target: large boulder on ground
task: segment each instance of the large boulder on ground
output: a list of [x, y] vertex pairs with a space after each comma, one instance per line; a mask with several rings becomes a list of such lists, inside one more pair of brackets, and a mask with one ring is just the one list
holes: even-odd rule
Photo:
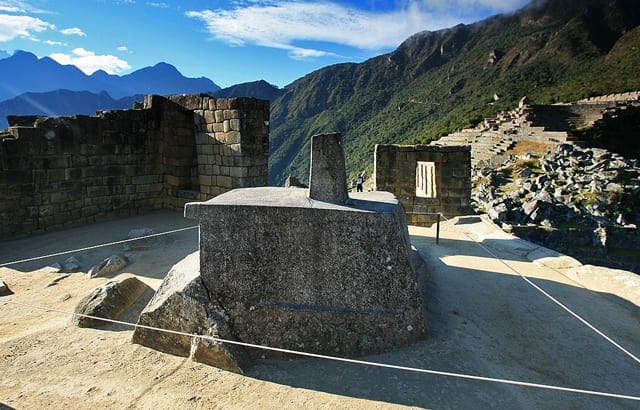
[[210, 299], [209, 293], [200, 276], [200, 265], [199, 252], [194, 252], [172, 267], [160, 287], [140, 315], [138, 323], [140, 325], [184, 333], [180, 334], [137, 327], [132, 338], [133, 342], [167, 353], [185, 357], [191, 356], [193, 360], [234, 372], [241, 373], [241, 364], [244, 363], [245, 354], [242, 348], [205, 338], [189, 336], [190, 335], [202, 335], [215, 338], [233, 339], [224, 309]]
[[[130, 277], [120, 281], [112, 280], [95, 289], [88, 295], [79, 301], [75, 309], [75, 313], [108, 319], [118, 319], [142, 294], [149, 287], [138, 279], [134, 277]], [[80, 327], [95, 327], [107, 324], [107, 322], [92, 318], [77, 315], [72, 318], [74, 323]]]

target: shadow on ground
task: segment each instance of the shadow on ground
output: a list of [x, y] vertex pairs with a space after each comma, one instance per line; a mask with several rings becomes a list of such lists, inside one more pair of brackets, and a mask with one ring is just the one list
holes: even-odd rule
[[[423, 288], [426, 318], [429, 330], [429, 339], [395, 352], [366, 358], [362, 360], [418, 368], [636, 396], [640, 396], [640, 365], [630, 357], [613, 346], [535, 289], [503, 264], [490, 258], [482, 248], [470, 241], [441, 239], [438, 246], [432, 238], [413, 237], [412, 241], [426, 260], [430, 275]], [[443, 408], [634, 408], [638, 402], [456, 378], [320, 360], [293, 359], [289, 361], [262, 361], [248, 371], [250, 377], [306, 389], [409, 406]], [[640, 325], [637, 307], [621, 299], [550, 280], [533, 278], [533, 282], [588, 320], [635, 355], [640, 355]], [[445, 262], [452, 256], [467, 262], [469, 266], [454, 266]], [[515, 257], [507, 263], [521, 268], [532, 263]]]
[[[0, 241], [0, 265], [15, 261], [95, 246], [125, 240], [130, 230], [142, 228], [153, 228], [156, 233], [197, 226], [193, 221], [183, 218], [180, 213], [168, 211], [159, 211], [143, 215], [120, 219], [74, 228], [8, 241]], [[38, 270], [56, 263], [61, 263], [72, 255], [80, 261], [80, 272], [86, 272], [93, 266], [113, 254], [129, 254], [132, 263], [124, 269], [128, 272], [150, 278], [163, 278], [170, 267], [190, 253], [198, 250], [198, 228], [158, 237], [159, 245], [143, 250], [126, 250], [122, 243], [89, 250], [72, 252], [22, 263], [12, 264], [5, 267], [24, 272]], [[134, 262], [140, 258], [145, 258], [146, 262], [143, 269]], [[109, 276], [116, 276], [118, 272]]]
[[[429, 334], [426, 340], [395, 352], [367, 357], [362, 360], [416, 368], [535, 383], [635, 396], [640, 396], [640, 364], [558, 306], [520, 277], [521, 273], [588, 321], [636, 356], [640, 355], [640, 318], [638, 307], [612, 295], [588, 291], [550, 270], [538, 267], [521, 256], [528, 249], [520, 249], [507, 239], [491, 238], [482, 242], [496, 252], [507, 249], [511, 252], [500, 254], [501, 262], [495, 259], [476, 243], [460, 235], [444, 230], [438, 246], [432, 234], [411, 235], [412, 242], [425, 261], [430, 275], [422, 287], [425, 313]], [[634, 401], [458, 378], [322, 360], [293, 358], [289, 361], [262, 360], [247, 371], [248, 377], [300, 388], [401, 405], [440, 408], [638, 408]], [[54, 241], [59, 251], [123, 239], [130, 229], [144, 227], [146, 220], [142, 218], [78, 228], [0, 244], [0, 263], [37, 255]], [[156, 249], [140, 252], [140, 256], [154, 262], [142, 271], [137, 270], [135, 260], [126, 271], [146, 278], [161, 279], [173, 264], [197, 249], [197, 228], [173, 236]], [[159, 232], [194, 225], [171, 212], [160, 226], [151, 226]], [[149, 290], [121, 320], [135, 323], [139, 313], [153, 295]], [[104, 248], [79, 255], [84, 260], [100, 260], [116, 251]], [[26, 271], [40, 268], [51, 262], [37, 261], [10, 267]], [[131, 329], [121, 325], [107, 325], [103, 330], [122, 331]], [[470, 218], [460, 223], [466, 226], [478, 222]], [[99, 236], [91, 234], [97, 229]]]

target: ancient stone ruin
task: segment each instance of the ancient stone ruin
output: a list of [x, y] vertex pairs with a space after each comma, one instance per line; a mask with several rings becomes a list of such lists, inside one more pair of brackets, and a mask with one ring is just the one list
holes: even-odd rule
[[0, 220], [0, 240], [150, 211], [157, 209], [182, 209], [186, 202], [207, 199], [235, 188], [267, 185], [268, 163], [269, 101], [246, 98], [218, 99], [204, 95], [147, 96], [142, 106], [137, 109], [103, 112], [95, 116], [56, 117], [52, 118], [27, 116], [9, 117], [10, 127], [0, 132]]
[[[401, 204], [389, 192], [353, 193], [347, 196], [341, 136], [337, 133], [312, 137], [312, 159], [309, 189], [266, 187], [237, 189], [205, 202], [187, 203], [184, 216], [200, 221], [200, 250], [174, 267], [140, 316], [139, 324], [267, 346], [342, 356], [356, 356], [387, 351], [410, 344], [425, 337], [425, 326], [418, 277], [418, 257], [411, 249], [405, 215]], [[255, 349], [245, 350], [231, 344], [137, 328], [132, 341], [152, 348], [239, 372], [251, 358], [275, 355], [271, 352]]]
[[435, 222], [436, 215], [426, 215], [440, 212], [447, 216], [467, 215], [471, 213], [470, 193], [471, 189], [471, 148], [467, 146], [396, 145], [376, 145], [374, 164], [374, 189], [380, 191], [389, 191], [399, 199], [408, 214], [407, 218], [410, 225], [427, 226]]
[[608, 266], [639, 272], [640, 231], [636, 228], [640, 225], [640, 168], [637, 160], [629, 160], [603, 149], [595, 148], [581, 148], [571, 144], [562, 144], [539, 158], [528, 155], [514, 156], [497, 169], [475, 169], [473, 179], [475, 187], [472, 197], [473, 206], [484, 212], [505, 229], [529, 240], [573, 256], [586, 263]]

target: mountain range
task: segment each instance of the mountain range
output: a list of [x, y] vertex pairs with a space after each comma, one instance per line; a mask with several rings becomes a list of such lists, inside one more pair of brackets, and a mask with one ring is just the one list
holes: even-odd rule
[[433, 32], [420, 32], [409, 38], [391, 53], [376, 57], [359, 64], [342, 64], [326, 67], [309, 74], [285, 87], [284, 93], [271, 104], [270, 184], [279, 186], [290, 173], [304, 181], [309, 171], [310, 136], [320, 133], [341, 132], [344, 138], [348, 172], [351, 178], [364, 170], [371, 174], [375, 143], [426, 143], [450, 132], [475, 125], [485, 117], [517, 106], [519, 100], [526, 95], [534, 105], [576, 100], [585, 97], [640, 89], [640, 8], [637, 0], [535, 0], [515, 13], [495, 16], [476, 23]]
[[[98, 93], [86, 91], [75, 91], [63, 89], [43, 92], [27, 92], [10, 99], [0, 102], [0, 130], [8, 126], [7, 116], [16, 115], [37, 115], [48, 116], [71, 115], [93, 115], [99, 110], [126, 109], [131, 108], [135, 102], [143, 102], [144, 96], [152, 92], [136, 94], [114, 99], [105, 90]], [[211, 95], [220, 98], [228, 98], [242, 96], [250, 96], [272, 101], [284, 91], [262, 80], [258, 81], [240, 84], [225, 88], [207, 92]], [[200, 93], [207, 89], [194, 89], [186, 90], [181, 87], [164, 84], [165, 95], [184, 93]]]
[[208, 78], [186, 78], [172, 65], [165, 63], [159, 63], [152, 67], [147, 67], [123, 76], [111, 75], [99, 69], [89, 76], [73, 65], [62, 65], [48, 57], [40, 58], [29, 52], [19, 50], [11, 55], [0, 56], [0, 72], [2, 76], [0, 83], [0, 130], [8, 125], [6, 119], [7, 115], [67, 115], [78, 114], [91, 115], [100, 109], [120, 109], [131, 108], [134, 101], [142, 101], [144, 94], [158, 94], [162, 95], [184, 93], [215, 92], [221, 88]]
[[[332, 65], [310, 73], [281, 89], [262, 81], [242, 84], [222, 89], [207, 79], [186, 79], [170, 64], [160, 63], [121, 77], [98, 71], [89, 77], [73, 66], [63, 66], [48, 58], [39, 59], [28, 52], [17, 52], [6, 58], [0, 58], [0, 129], [6, 114], [38, 114], [51, 115], [92, 113], [99, 109], [130, 108], [136, 94], [165, 94], [203, 92], [220, 97], [249, 96], [271, 100], [270, 161], [270, 184], [279, 186], [290, 173], [302, 180], [308, 176], [310, 136], [320, 133], [340, 132], [344, 135], [348, 174], [352, 176], [363, 171], [371, 172], [374, 146], [379, 143], [425, 143], [455, 130], [475, 125], [485, 117], [514, 107], [524, 95], [537, 104], [571, 101], [590, 96], [640, 89], [640, 8], [635, 0], [534, 0], [518, 12], [492, 17], [476, 23], [433, 32], [420, 32], [407, 39], [394, 51], [362, 62]], [[48, 110], [27, 112], [44, 107]]]
[[47, 92], [62, 89], [73, 91], [88, 91], [94, 93], [106, 92], [113, 98], [117, 99], [138, 94], [146, 95], [152, 93], [163, 95], [174, 93], [184, 93], [214, 91], [221, 89], [214, 82], [206, 78], [186, 78], [172, 65], [165, 63], [159, 63], [152, 67], [146, 67], [123, 76], [111, 75], [100, 69], [89, 76], [73, 65], [62, 65], [48, 57], [39, 58], [32, 53], [19, 50], [9, 57], [0, 60], [0, 70], [2, 77], [0, 84], [0, 101], [6, 100], [27, 92]]

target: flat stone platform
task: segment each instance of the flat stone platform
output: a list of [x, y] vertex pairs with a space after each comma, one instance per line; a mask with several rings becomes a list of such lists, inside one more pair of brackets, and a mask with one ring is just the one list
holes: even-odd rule
[[[288, 188], [274, 187], [256, 187], [254, 188], [245, 188], [241, 190], [233, 190], [207, 201], [202, 204], [238, 206], [273, 207], [286, 207], [333, 210], [360, 212], [392, 213], [396, 212], [399, 201], [392, 193], [381, 191], [354, 193], [350, 193], [346, 205], [341, 205], [312, 199], [307, 196], [308, 189], [292, 187]], [[193, 205], [184, 212], [191, 212], [195, 209]], [[190, 213], [184, 215], [190, 217]]]

